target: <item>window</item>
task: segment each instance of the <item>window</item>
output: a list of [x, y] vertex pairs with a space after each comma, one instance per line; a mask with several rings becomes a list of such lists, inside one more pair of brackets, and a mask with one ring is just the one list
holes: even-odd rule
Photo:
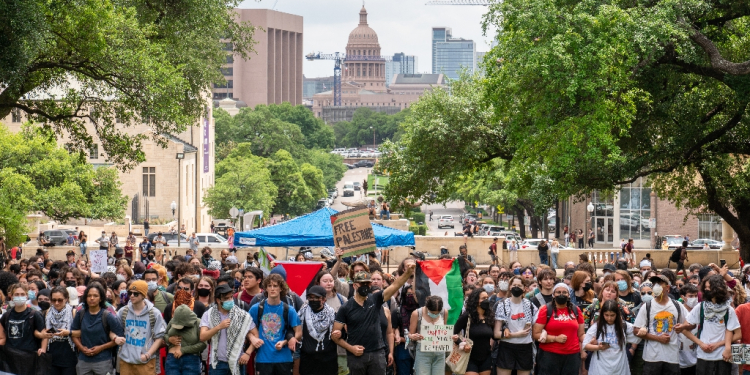
[[620, 194], [620, 238], [625, 239], [632, 238], [635, 240], [650, 240], [650, 230], [649, 226], [650, 212], [650, 195], [651, 191], [650, 187], [643, 186], [643, 179], [639, 178], [638, 180], [630, 184], [623, 185]]
[[155, 167], [143, 167], [143, 196], [153, 197], [156, 196], [155, 191]]
[[723, 240], [722, 239], [722, 230], [721, 217], [717, 215], [709, 214], [698, 214], [699, 226], [699, 232], [698, 237], [701, 239], [711, 239], [719, 241]]
[[233, 63], [234, 59], [233, 61], [233, 55], [230, 54], [226, 56], [226, 63]]
[[229, 42], [230, 43], [224, 43], [224, 45], [222, 49], [225, 51], [232, 51], [233, 49], [233, 43]]
[[214, 88], [233, 88], [233, 80], [228, 80], [224, 83], [216, 83], [214, 84]]
[[89, 159], [98, 159], [99, 154], [98, 153], [98, 146], [99, 145], [95, 144], [91, 146], [89, 150]]
[[20, 109], [16, 109], [18, 108], [11, 110], [12, 116], [12, 122], [15, 123], [20, 123], [22, 118]]
[[221, 73], [225, 76], [233, 76], [233, 68], [221, 68]]

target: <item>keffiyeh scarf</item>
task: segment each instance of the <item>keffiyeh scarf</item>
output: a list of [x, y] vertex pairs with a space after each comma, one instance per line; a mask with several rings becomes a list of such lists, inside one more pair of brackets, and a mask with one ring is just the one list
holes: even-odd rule
[[325, 349], [323, 343], [326, 333], [330, 336], [335, 317], [335, 312], [329, 305], [324, 303], [322, 311], [315, 312], [306, 304], [300, 309], [300, 313], [302, 324], [308, 323], [307, 324], [308, 331], [311, 337], [317, 341], [316, 352], [321, 349]]
[[[62, 310], [58, 311], [53, 307], [49, 307], [46, 317], [46, 327], [56, 329], [57, 331], [64, 330], [70, 331], [71, 329], [73, 316], [72, 315], [72, 307], [67, 303]], [[52, 342], [67, 341], [73, 351], [75, 347], [71, 339], [70, 335], [66, 336], [68, 337], [54, 336], [48, 341], [48, 350], [50, 345]]]
[[727, 311], [729, 307], [729, 303], [714, 303], [710, 301], [703, 301], [704, 317], [707, 320], [711, 319], [714, 317], [723, 318]]
[[[239, 307], [235, 306], [229, 312], [230, 325], [227, 329], [226, 336], [226, 354], [231, 374], [234, 375], [240, 375], [240, 372], [238, 360], [242, 352], [242, 347], [245, 341], [245, 334], [249, 331], [252, 320], [249, 314]], [[215, 369], [218, 362], [218, 342], [220, 335], [216, 334], [211, 339], [211, 367]], [[212, 307], [208, 312], [210, 320], [210, 329], [221, 323], [221, 315], [217, 307]]]

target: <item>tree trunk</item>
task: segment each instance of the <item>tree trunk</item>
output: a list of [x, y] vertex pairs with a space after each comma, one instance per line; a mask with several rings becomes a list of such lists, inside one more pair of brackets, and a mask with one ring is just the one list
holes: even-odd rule
[[518, 223], [519, 233], [521, 237], [522, 238], [526, 238], [525, 223], [524, 211], [523, 208], [519, 207], [515, 208], [515, 213], [514, 222], [516, 216], [518, 219]]

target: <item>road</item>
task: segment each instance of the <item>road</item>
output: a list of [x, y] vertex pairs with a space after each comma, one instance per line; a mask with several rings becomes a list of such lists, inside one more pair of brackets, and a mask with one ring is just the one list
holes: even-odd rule
[[360, 167], [361, 168], [356, 168], [346, 171], [343, 178], [335, 185], [338, 190], [338, 198], [335, 199], [334, 203], [331, 207], [336, 210], [339, 211], [349, 208], [340, 202], [350, 201], [348, 202], [359, 200], [363, 198], [362, 194], [362, 190], [356, 191], [354, 197], [343, 197], [343, 189], [345, 181], [351, 181], [353, 182], [358, 181], [361, 183], [366, 179], [368, 174], [372, 168], [368, 168]]

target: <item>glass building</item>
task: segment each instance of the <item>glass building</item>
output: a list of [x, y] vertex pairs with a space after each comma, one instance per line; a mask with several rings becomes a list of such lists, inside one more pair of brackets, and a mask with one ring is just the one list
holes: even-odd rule
[[442, 73], [452, 79], [457, 79], [460, 71], [465, 68], [471, 74], [476, 67], [476, 45], [474, 41], [461, 38], [452, 38], [452, 29], [443, 27], [437, 27], [432, 29], [432, 73], [437, 74]]
[[386, 61], [385, 72], [386, 70], [386, 86], [389, 86], [394, 75], [401, 74], [417, 74], [417, 57], [413, 55], [406, 55], [403, 53], [397, 53], [393, 55], [392, 61]]

